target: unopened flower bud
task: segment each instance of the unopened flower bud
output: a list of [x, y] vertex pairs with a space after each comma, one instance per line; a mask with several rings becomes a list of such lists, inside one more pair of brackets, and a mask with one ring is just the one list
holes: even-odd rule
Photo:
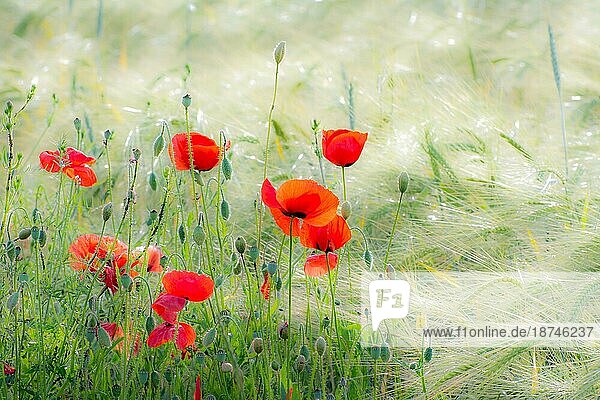
[[216, 337], [216, 328], [214, 327], [210, 329], [204, 334], [204, 335], [202, 339], [202, 343], [204, 347], [207, 347], [211, 345], [214, 341]]
[[279, 362], [275, 360], [274, 359], [271, 363], [271, 366], [272, 370], [276, 372], [280, 370], [281, 366]]
[[253, 339], [251, 346], [252, 350], [257, 354], [258, 354], [262, 353], [263, 349], [263, 339], [259, 337], [257, 337]]
[[350, 202], [346, 201], [342, 201], [344, 202], [341, 205], [341, 216], [346, 220], [350, 217], [352, 210], [352, 208]]
[[112, 214], [113, 207], [112, 202], [109, 202], [103, 207], [102, 214], [103, 221], [106, 222], [111, 218]]
[[206, 235], [203, 229], [202, 225], [198, 224], [194, 229], [193, 234], [193, 239], [195, 243], [199, 246], [202, 245], [205, 239]]
[[121, 284], [124, 289], [124, 290], [129, 291], [129, 290], [132, 286], [133, 282], [133, 280], [129, 274], [126, 273], [122, 275], [120, 279]]
[[227, 221], [229, 219], [230, 215], [230, 209], [229, 204], [224, 198], [221, 203], [221, 205], [220, 209], [222, 218]]
[[226, 180], [230, 180], [232, 176], [232, 165], [228, 158], [224, 157], [222, 161], [222, 165], [221, 166], [223, 173], [224, 176]]
[[97, 333], [98, 341], [102, 347], [110, 347], [111, 345], [111, 341], [110, 337], [108, 333], [102, 326], [98, 326], [97, 329]]
[[373, 261], [373, 259], [372, 254], [368, 248], [366, 248], [364, 253], [363, 256], [365, 263], [370, 270], [372, 269]]
[[141, 155], [141, 151], [137, 148], [133, 148], [132, 151], [132, 158], [134, 161], [138, 161], [140, 159]]
[[45, 230], [41, 229], [40, 228], [39, 235], [38, 244], [42, 249], [45, 245], [47, 240], [47, 235]]
[[146, 318], [145, 327], [148, 334], [150, 334], [154, 329], [156, 325], [156, 323], [154, 317], [151, 315]]
[[372, 346], [370, 349], [370, 353], [371, 357], [375, 360], [378, 360], [381, 354], [381, 350], [379, 346]]
[[426, 362], [430, 362], [432, 359], [433, 354], [433, 350], [431, 347], [427, 347], [424, 353], [424, 361]]
[[320, 336], [316, 339], [315, 344], [315, 348], [318, 354], [321, 356], [325, 353], [327, 346], [326, 340], [321, 336]]
[[273, 56], [274, 60], [277, 64], [281, 63], [285, 56], [286, 50], [286, 42], [284, 41], [280, 41], [276, 46], [273, 52]]
[[178, 233], [179, 239], [182, 244], [185, 242], [186, 235], [185, 230], [185, 228], [183, 224], [180, 224], [178, 228]]
[[303, 371], [305, 367], [306, 363], [306, 358], [302, 355], [298, 355], [295, 361], [294, 365], [294, 369], [299, 373]]
[[221, 368], [222, 372], [229, 373], [233, 372], [233, 367], [231, 363], [227, 362], [223, 362], [221, 365]]
[[154, 171], [151, 171], [148, 176], [148, 183], [152, 191], [156, 191], [157, 189], [157, 179], [156, 175]]
[[259, 250], [257, 246], [251, 246], [248, 250], [248, 255], [251, 261], [253, 262], [257, 261], [257, 260], [259, 256]]
[[8, 100], [6, 103], [5, 113], [6, 115], [10, 115], [11, 114], [14, 107], [12, 101]]
[[289, 326], [288, 322], [283, 322], [279, 327], [278, 331], [280, 339], [285, 340], [287, 340], [289, 337]]
[[162, 132], [155, 138], [155, 139], [153, 143], [153, 153], [154, 157], [158, 157], [161, 153], [164, 148], [165, 144], [165, 141]]
[[310, 351], [308, 347], [304, 344], [303, 344], [300, 349], [300, 354], [304, 356], [306, 361], [309, 361], [310, 359]]
[[21, 229], [18, 234], [18, 238], [21, 240], [24, 240], [28, 238], [31, 234], [31, 229], [29, 228], [23, 228], [25, 229]]
[[105, 142], [107, 142], [112, 138], [113, 134], [113, 132], [107, 129], [108, 130], [105, 130], [103, 134]]
[[235, 247], [238, 253], [243, 254], [245, 254], [244, 253], [246, 249], [246, 242], [244, 238], [244, 237], [239, 236], [235, 241]]
[[271, 275], [275, 275], [277, 271], [278, 267], [278, 266], [275, 262], [271, 262], [267, 264], [266, 267], [267, 272]]
[[410, 179], [408, 173], [404, 170], [400, 175], [398, 180], [399, 190], [402, 194], [406, 192], [408, 187], [409, 181]]
[[81, 120], [79, 118], [75, 118], [73, 122], [75, 128], [78, 133], [80, 131], [82, 126], [81, 124]]
[[186, 108], [190, 107], [192, 99], [190, 95], [191, 94], [187, 94], [183, 96], [182, 101], [182, 105]]

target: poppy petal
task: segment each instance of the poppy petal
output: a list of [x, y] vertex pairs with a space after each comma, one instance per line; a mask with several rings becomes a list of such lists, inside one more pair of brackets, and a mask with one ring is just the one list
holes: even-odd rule
[[200, 302], [206, 300], [212, 295], [214, 288], [214, 281], [208, 276], [203, 274], [201, 275], [191, 271], [175, 270], [167, 273], [163, 276], [162, 281], [164, 287], [167, 293], [184, 298], [193, 302]]
[[337, 215], [330, 223], [323, 227], [316, 227], [306, 223], [302, 225], [300, 232], [300, 241], [303, 246], [327, 252], [332, 252], [344, 246], [351, 238], [351, 231], [346, 221], [343, 217]]
[[[324, 254], [314, 255], [308, 257], [304, 266], [304, 271], [307, 276], [314, 277], [319, 277], [325, 275], [330, 271], [334, 269], [337, 265], [338, 256], [333, 253], [328, 253]], [[327, 262], [328, 258], [329, 264], [328, 266]], [[326, 254], [328, 257], [326, 259]]]
[[56, 173], [60, 171], [60, 153], [57, 149], [57, 151], [44, 151], [40, 153], [39, 158], [40, 163], [40, 167], [47, 171], [52, 173]]
[[291, 179], [282, 184], [276, 193], [276, 197], [282, 211], [285, 215], [297, 217], [302, 219], [307, 223], [317, 226], [323, 226], [330, 222], [336, 215], [339, 200], [336, 195], [313, 180], [297, 179]]
[[74, 270], [84, 270], [88, 268], [88, 263], [95, 251], [100, 241], [100, 237], [95, 234], [87, 234], [78, 237], [73, 241], [69, 247], [68, 252], [70, 256], [69, 259], [69, 263]]
[[196, 334], [193, 328], [189, 325], [182, 322], [178, 324], [178, 331], [176, 339], [176, 347], [181, 350], [184, 350], [188, 347], [194, 344], [196, 338]]
[[152, 305], [153, 310], [162, 318], [168, 323], [175, 324], [177, 317], [177, 313], [183, 309], [186, 305], [186, 301], [184, 298], [176, 296], [166, 293], [161, 293], [157, 298]]
[[264, 276], [264, 281], [261, 287], [260, 286], [260, 290], [265, 300], [269, 300], [270, 296], [270, 292], [269, 273], [265, 271]]
[[66, 148], [66, 155], [70, 165], [73, 166], [78, 166], [91, 165], [95, 163], [96, 159], [92, 157], [86, 155], [82, 152], [78, 150], [71, 147]]
[[80, 185], [84, 187], [91, 187], [97, 182], [97, 178], [94, 170], [89, 167], [85, 166], [71, 166], [63, 168], [63, 172], [70, 178]]
[[[269, 208], [270, 211], [273, 217], [275, 222], [285, 235], [290, 235], [290, 222], [292, 218], [283, 214], [281, 210], [277, 208]], [[296, 217], [293, 222], [292, 229], [292, 236], [297, 237], [300, 233], [300, 220]]]
[[175, 329], [175, 325], [165, 322], [156, 327], [149, 335], [147, 339], [147, 343], [148, 347], [153, 348], [158, 347], [172, 340], [174, 336]]
[[277, 199], [277, 194], [276, 190], [272, 184], [268, 179], [265, 179], [262, 185], [261, 192], [262, 201], [264, 202], [267, 207], [272, 208], [282, 208]]

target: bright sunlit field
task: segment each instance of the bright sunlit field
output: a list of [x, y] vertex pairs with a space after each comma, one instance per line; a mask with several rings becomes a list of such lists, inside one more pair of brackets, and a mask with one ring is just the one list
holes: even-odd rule
[[[379, 346], [363, 346], [360, 292], [367, 272], [389, 276], [405, 272], [600, 272], [600, 4], [596, 1], [286, 1], [0, 1], [1, 216], [0, 279], [0, 399], [600, 399], [600, 348], [597, 342], [583, 347], [535, 346], [442, 348], [429, 343], [415, 349], [395, 348], [382, 338]], [[369, 133], [361, 153], [353, 138], [327, 153], [323, 131], [340, 129]], [[586, 315], [598, 315], [600, 287], [596, 283], [576, 306]], [[331, 157], [353, 152], [358, 160], [340, 168]], [[547, 300], [557, 306], [574, 303], [566, 296]], [[519, 296], [517, 291], [505, 290], [498, 303]], [[192, 140], [206, 140], [195, 131], [215, 141], [205, 148]], [[329, 260], [312, 269], [311, 260]]]

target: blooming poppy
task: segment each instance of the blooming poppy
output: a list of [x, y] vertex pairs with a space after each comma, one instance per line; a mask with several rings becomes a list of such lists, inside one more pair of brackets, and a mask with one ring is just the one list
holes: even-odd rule
[[193, 302], [200, 302], [206, 300], [212, 295], [214, 288], [214, 282], [209, 276], [202, 274], [202, 275], [191, 271], [175, 270], [167, 273], [163, 276], [162, 281], [164, 287], [167, 293], [171, 295], [178, 296]]
[[330, 223], [322, 227], [316, 227], [305, 223], [300, 230], [300, 241], [303, 246], [326, 252], [332, 252], [344, 246], [351, 238], [351, 231], [346, 221], [343, 217], [336, 215]]
[[[288, 235], [299, 236], [300, 224], [298, 220], [302, 219], [304, 223], [310, 224], [316, 226], [323, 226], [328, 224], [335, 216], [339, 203], [339, 199], [330, 191], [312, 180], [296, 179], [292, 179], [284, 182], [277, 191], [267, 178], [262, 185], [261, 196], [263, 201], [269, 208], [277, 225], [281, 228], [284, 233]], [[290, 222], [293, 217], [294, 219], [291, 233], [290, 231]]]
[[168, 323], [175, 324], [177, 317], [177, 313], [183, 309], [187, 303], [185, 298], [166, 293], [161, 293], [157, 298], [152, 305], [153, 310], [162, 318]]
[[338, 257], [335, 253], [327, 252], [329, 253], [310, 255], [307, 259], [304, 266], [304, 271], [307, 276], [314, 277], [319, 277], [324, 275], [333, 270], [337, 265]]
[[360, 156], [368, 136], [368, 133], [364, 133], [343, 129], [336, 130], [324, 130], [322, 136], [322, 147], [324, 157], [335, 165], [343, 167], [348, 167], [352, 165], [358, 160]]
[[264, 274], [264, 281], [260, 288], [260, 291], [263, 296], [265, 300], [269, 300], [270, 296], [270, 290], [269, 273], [265, 271]]
[[[145, 264], [147, 272], [161, 273], [163, 272], [163, 268], [161, 264], [161, 260], [163, 256], [161, 249], [155, 246], [149, 245], [146, 250], [147, 259]], [[144, 247], [137, 247], [133, 252], [134, 261], [131, 266], [133, 268], [140, 264], [140, 262], [144, 257], [143, 255]]]
[[[214, 168], [220, 162], [220, 149], [218, 145], [213, 139], [196, 132], [190, 132], [191, 144], [191, 148], [193, 157], [194, 169], [200, 171], [208, 171]], [[174, 135], [168, 148], [170, 157], [177, 170], [190, 170], [190, 161], [188, 137], [188, 133], [179, 133]]]
[[[147, 345], [151, 348], [158, 347], [170, 341], [175, 340], [176, 347], [180, 350], [184, 350], [193, 344], [196, 338], [196, 334], [193, 328], [188, 324], [181, 322], [174, 324], [168, 322], [164, 322], [156, 327], [149, 335], [147, 341]], [[177, 334], [175, 333], [177, 328]]]
[[122, 268], [127, 262], [127, 244], [108, 236], [101, 237], [95, 234], [85, 234], [75, 239], [71, 244], [68, 250], [70, 257], [69, 259], [71, 267], [75, 270], [83, 270], [87, 269], [90, 262], [94, 257], [94, 262], [89, 266], [91, 271], [95, 272], [100, 265], [100, 261], [106, 260], [110, 253], [117, 267]]
[[39, 154], [40, 167], [49, 172], [54, 173], [62, 172], [80, 185], [85, 187], [89, 187], [93, 185], [97, 182], [97, 178], [95, 172], [90, 166], [96, 162], [95, 158], [86, 155], [82, 152], [71, 147], [67, 147], [65, 153], [61, 154], [60, 150], [52, 151], [44, 151]]

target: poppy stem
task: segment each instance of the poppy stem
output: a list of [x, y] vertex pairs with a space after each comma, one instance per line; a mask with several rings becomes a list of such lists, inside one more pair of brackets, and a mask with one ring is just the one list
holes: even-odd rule
[[341, 169], [342, 176], [343, 192], [343, 200], [346, 201], [347, 199], [346, 183], [345, 172], [345, 167], [342, 166]]
[[389, 255], [392, 243], [395, 233], [399, 217], [402, 202], [403, 194], [401, 191], [398, 203], [394, 221], [388, 244], [384, 261], [384, 268], [386, 267], [388, 263]]
[[[288, 281], [288, 327], [291, 332], [292, 306], [292, 273], [293, 265], [292, 261], [293, 255], [293, 227], [294, 217], [291, 217], [290, 221], [289, 242], [289, 258]], [[288, 335], [287, 341], [287, 360], [288, 364], [287, 368], [288, 382], [288, 388], [291, 388], [292, 363], [291, 356], [291, 335]]]
[[186, 130], [187, 140], [188, 154], [189, 158], [191, 183], [192, 184], [193, 200], [196, 212], [196, 220], [199, 216], [199, 208], [197, 200], [197, 196], [195, 184], [194, 173], [195, 168], [194, 163], [194, 158], [192, 150], [192, 145], [191, 134], [189, 124], [189, 108], [184, 105], [185, 115]]
[[[332, 320], [333, 320], [336, 333], [336, 337], [338, 346], [338, 354], [341, 355], [342, 353], [342, 349], [340, 337], [340, 332], [338, 324], [337, 313], [335, 305], [335, 293], [332, 276], [332, 272], [330, 267], [329, 258], [329, 252], [325, 252], [325, 256], [328, 274], [328, 279], [330, 292], [331, 296], [332, 312]], [[344, 377], [344, 371], [343, 362], [340, 356], [340, 368], [342, 373], [342, 377]]]

